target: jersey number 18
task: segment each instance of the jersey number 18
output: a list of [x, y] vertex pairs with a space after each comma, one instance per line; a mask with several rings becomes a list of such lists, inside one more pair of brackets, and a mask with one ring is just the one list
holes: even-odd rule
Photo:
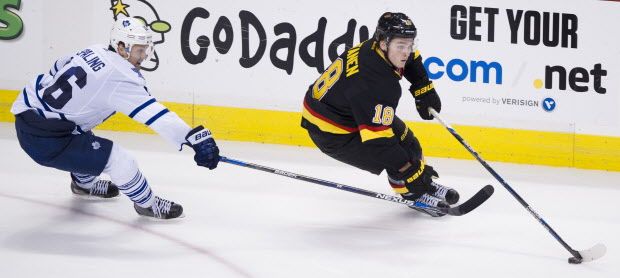
[[327, 68], [315, 82], [312, 89], [312, 94], [314, 99], [321, 100], [327, 92], [339, 79], [343, 70], [343, 60], [340, 58], [338, 58]]

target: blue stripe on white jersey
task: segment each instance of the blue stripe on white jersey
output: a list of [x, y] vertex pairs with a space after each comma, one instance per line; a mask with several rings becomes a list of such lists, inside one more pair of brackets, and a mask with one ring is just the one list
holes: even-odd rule
[[44, 75], [42, 74], [40, 74], [37, 78], [35, 84], [35, 94], [37, 98], [41, 104], [43, 108], [47, 111], [51, 112], [51, 110], [48, 106], [42, 99], [39, 94], [39, 91], [41, 87], [40, 82], [41, 84], [41, 79], [42, 79]]
[[131, 118], [132, 118], [138, 113], [151, 104], [156, 102], [156, 99], [154, 98], [152, 98], [139, 106], [131, 112], [128, 116]]
[[25, 87], [23, 90], [23, 95], [24, 101], [27, 107], [32, 108], [32, 106], [30, 104], [26, 91]]
[[43, 110], [39, 109], [41, 108], [36, 108], [36, 109], [40, 116], [42, 116], [42, 117], [47, 119], [47, 118], [44, 113]]
[[165, 114], [169, 112], [169, 109], [166, 108], [164, 109], [155, 115], [145, 122], [145, 123], [148, 127], [150, 125], [158, 119]]

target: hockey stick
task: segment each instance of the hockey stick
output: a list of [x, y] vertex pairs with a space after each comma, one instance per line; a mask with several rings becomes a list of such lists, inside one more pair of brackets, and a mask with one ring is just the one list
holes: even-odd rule
[[476, 208], [487, 200], [494, 193], [494, 188], [490, 185], [485, 186], [473, 196], [465, 202], [457, 206], [446, 208], [431, 207], [423, 203], [404, 199], [400, 197], [371, 191], [346, 185], [302, 175], [289, 172], [255, 164], [241, 161], [222, 156], [220, 161], [235, 165], [267, 172], [291, 178], [325, 186], [350, 192], [406, 205], [411, 207], [415, 207], [435, 212], [439, 212], [455, 216], [465, 215]]
[[515, 191], [511, 187], [486, 161], [482, 159], [478, 153], [448, 124], [445, 122], [433, 108], [429, 108], [429, 112], [466, 148], [510, 193], [514, 197], [518, 200], [521, 205], [526, 208], [531, 215], [548, 230], [557, 241], [561, 243], [564, 248], [570, 252], [573, 256], [568, 259], [568, 262], [572, 264], [578, 264], [582, 262], [587, 262], [595, 260], [601, 257], [606, 253], [606, 248], [604, 244], [599, 243], [589, 249], [578, 251], [572, 248], [561, 238], [533, 208]]

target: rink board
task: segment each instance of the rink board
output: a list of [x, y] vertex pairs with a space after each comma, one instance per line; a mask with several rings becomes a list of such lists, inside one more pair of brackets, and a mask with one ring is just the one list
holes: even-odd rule
[[[453, 126], [483, 158], [494, 161], [573, 167], [587, 169], [594, 169], [620, 171], [620, 138], [559, 132], [552, 132], [463, 125]], [[164, 104], [192, 126], [203, 124], [212, 130], [216, 139], [305, 146], [314, 146], [305, 132], [300, 126], [301, 113], [242, 108], [165, 102]], [[423, 145], [425, 155], [437, 157], [474, 159], [440, 124], [428, 122], [407, 122]], [[124, 115], [114, 115], [97, 129], [143, 133], [153, 133], [148, 127], [134, 121]], [[10, 106], [19, 91], [0, 90], [0, 121], [11, 122], [15, 120], [10, 111]]]

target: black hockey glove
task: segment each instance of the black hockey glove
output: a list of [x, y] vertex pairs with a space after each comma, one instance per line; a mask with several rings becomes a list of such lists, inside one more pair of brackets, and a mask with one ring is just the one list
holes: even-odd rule
[[425, 193], [433, 192], [434, 188], [431, 184], [433, 178], [439, 178], [437, 173], [430, 165], [425, 165], [423, 161], [418, 160], [411, 162], [412, 165], [403, 172], [391, 173], [388, 172], [388, 178], [390, 184], [396, 192], [402, 195], [402, 197], [408, 200], [415, 200]]
[[187, 144], [193, 148], [195, 152], [194, 159], [197, 165], [209, 168], [211, 170], [216, 168], [218, 163], [220, 159], [219, 153], [219, 149], [216, 144], [212, 136], [210, 131], [202, 126], [198, 126], [190, 131], [186, 137]]
[[[431, 84], [418, 90], [412, 91], [412, 93], [414, 96], [417, 110], [421, 118], [425, 120], [432, 120], [434, 117], [429, 113], [428, 109], [432, 107], [435, 110], [439, 113], [441, 110], [441, 102], [436, 90], [432, 86], [432, 82]], [[430, 89], [426, 90], [424, 89], [430, 87]]]

